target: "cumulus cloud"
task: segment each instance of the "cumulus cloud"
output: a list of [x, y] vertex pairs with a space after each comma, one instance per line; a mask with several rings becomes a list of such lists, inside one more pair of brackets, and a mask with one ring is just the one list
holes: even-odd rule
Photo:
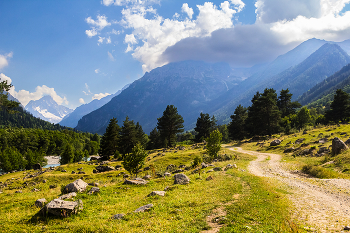
[[185, 12], [188, 16], [191, 20], [194, 13], [193, 9], [189, 7], [187, 3], [184, 3], [181, 9], [182, 9], [182, 12]]
[[145, 5], [158, 3], [161, 1], [159, 0], [103, 0], [102, 3], [103, 5], [108, 6], [112, 5], [113, 4], [119, 6], [123, 6], [132, 4], [137, 5]]
[[[90, 17], [86, 18], [85, 21], [90, 25], [91, 29], [85, 31], [86, 35], [90, 38], [100, 34], [101, 31], [106, 27], [112, 25], [112, 23], [108, 22], [107, 17], [104, 15], [98, 15], [97, 18], [97, 20], [95, 20]], [[106, 37], [100, 37], [99, 35], [98, 44], [98, 45], [102, 44], [105, 38]], [[107, 39], [107, 44], [110, 40], [111, 41], [109, 36], [109, 39]]]
[[11, 51], [10, 53], [2, 55], [0, 53], [0, 70], [5, 67], [8, 66], [8, 59], [11, 58], [12, 58], [13, 54]]
[[84, 104], [85, 104], [85, 102], [83, 98], [79, 98], [79, 103]]
[[12, 82], [11, 78], [10, 78], [4, 74], [2, 72], [0, 75], [0, 81], [7, 81], [7, 84], [11, 84]]
[[92, 100], [96, 99], [100, 100], [100, 99], [105, 97], [111, 94], [107, 93], [101, 93], [99, 94], [94, 94], [92, 98]]

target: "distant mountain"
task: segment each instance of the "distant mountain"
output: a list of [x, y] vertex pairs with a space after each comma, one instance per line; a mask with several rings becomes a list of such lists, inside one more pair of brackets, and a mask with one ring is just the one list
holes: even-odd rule
[[133, 83], [121, 93], [106, 104], [100, 108], [83, 117], [78, 123], [76, 129], [83, 131], [103, 133], [111, 118], [115, 116], [121, 126], [127, 115], [132, 120], [141, 124], [145, 132], [148, 133], [156, 126], [157, 120], [161, 116], [167, 105], [175, 105], [180, 115], [182, 115], [186, 123], [193, 122], [197, 119], [201, 111], [206, 109], [208, 103], [239, 83], [242, 79], [232, 76], [232, 68], [227, 63], [219, 63], [213, 64], [197, 61], [181, 61], [183, 62], [172, 63], [148, 72], [141, 78]]
[[73, 111], [73, 110], [61, 105], [59, 105], [55, 102], [51, 96], [45, 96], [40, 99], [35, 101], [31, 100], [26, 106], [25, 109], [29, 112], [34, 116], [43, 120], [48, 121], [52, 123], [56, 123], [60, 122], [63, 118], [65, 116]]
[[313, 87], [308, 91], [298, 98], [299, 102], [304, 105], [308, 105], [308, 103], [310, 107], [316, 107], [317, 105], [324, 106], [333, 100], [334, 95], [337, 89], [341, 89], [350, 94], [350, 64], [348, 64], [342, 68], [342, 69], [331, 76], [327, 78]]
[[90, 102], [91, 103], [84, 104], [78, 107], [71, 113], [65, 116], [59, 123], [61, 125], [74, 128], [77, 126], [78, 122], [83, 116], [88, 114], [93, 111], [101, 107], [107, 103], [114, 97], [120, 94], [123, 90], [127, 88], [130, 84], [128, 84], [116, 93], [105, 97], [98, 100], [96, 99]]

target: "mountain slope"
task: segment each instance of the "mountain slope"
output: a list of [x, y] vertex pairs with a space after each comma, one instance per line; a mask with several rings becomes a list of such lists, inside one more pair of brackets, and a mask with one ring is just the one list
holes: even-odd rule
[[52, 123], [56, 123], [60, 122], [63, 118], [65, 116], [73, 111], [73, 110], [61, 105], [59, 105], [55, 102], [51, 96], [45, 96], [40, 99], [35, 101], [31, 100], [26, 106], [25, 109], [36, 117], [40, 118], [40, 119], [48, 121]]
[[96, 99], [90, 102], [91, 103], [84, 104], [78, 107], [71, 113], [65, 116], [59, 123], [61, 125], [73, 128], [77, 126], [78, 122], [83, 116], [88, 114], [93, 111], [101, 107], [107, 103], [114, 97], [118, 95], [125, 89], [130, 85], [128, 84], [116, 93], [112, 95], [107, 96], [98, 100]]
[[172, 63], [153, 70], [134, 82], [120, 94], [112, 99], [111, 101], [100, 108], [83, 117], [78, 123], [77, 130], [85, 131], [103, 133], [109, 121], [112, 117], [116, 117], [121, 125], [127, 115], [132, 120], [140, 122], [145, 132], [148, 133], [156, 126], [157, 120], [161, 116], [167, 105], [175, 105], [178, 109], [179, 114], [183, 116], [186, 123], [194, 122], [197, 118], [202, 110], [206, 108], [208, 103], [237, 84], [240, 81], [231, 75], [232, 70], [228, 64], [224, 63], [211, 64], [197, 61], [184, 61], [182, 62]]

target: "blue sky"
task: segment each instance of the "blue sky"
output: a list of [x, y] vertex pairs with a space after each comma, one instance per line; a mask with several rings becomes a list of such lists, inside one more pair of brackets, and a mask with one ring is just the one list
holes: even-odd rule
[[10, 92], [25, 105], [31, 100], [36, 100], [45, 95], [50, 95], [60, 104], [73, 108], [97, 98], [116, 92], [125, 85], [141, 77], [146, 72], [170, 62], [192, 59], [198, 59], [210, 62], [227, 62], [233, 67], [248, 67], [256, 64], [270, 61], [308, 39], [315, 38], [337, 41], [350, 40], [350, 0], [235, 0], [207, 1], [193, 0], [189, 1], [179, 0], [101, 0], [94, 1], [78, 0], [70, 1], [18, 0], [14, 1], [0, 0], [0, 79], [12, 81], [14, 87]]

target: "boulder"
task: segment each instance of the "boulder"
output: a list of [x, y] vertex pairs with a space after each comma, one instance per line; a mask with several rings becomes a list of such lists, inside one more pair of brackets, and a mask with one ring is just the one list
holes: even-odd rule
[[174, 184], [188, 184], [190, 180], [185, 174], [181, 173], [174, 175]]
[[76, 192], [73, 192], [66, 194], [59, 197], [58, 199], [65, 200], [66, 199], [70, 199], [76, 196], [77, 196]]
[[171, 176], [171, 173], [167, 172], [166, 173], [165, 171], [164, 176], [167, 177]]
[[295, 148], [293, 147], [289, 148], [286, 148], [284, 151], [284, 153], [288, 153], [293, 152]]
[[42, 208], [47, 201], [45, 198], [41, 198], [43, 199], [39, 199], [35, 201], [35, 206], [41, 208]]
[[320, 147], [317, 153], [319, 154], [324, 153], [328, 153], [331, 151], [326, 147]]
[[350, 138], [346, 140], [345, 143], [347, 145], [349, 145], [350, 143]]
[[282, 140], [276, 139], [274, 140], [270, 143], [270, 146], [275, 146], [280, 145], [281, 141]]
[[18, 190], [16, 191], [14, 192], [16, 193], [22, 193], [22, 190]]
[[301, 139], [297, 139], [295, 142], [295, 144], [299, 144], [303, 142], [305, 139], [306, 138], [299, 138]]
[[147, 171], [151, 169], [149, 166], [147, 167], [146, 168], [145, 166], [144, 171]]
[[92, 161], [100, 159], [100, 156], [90, 156], [90, 161]]
[[75, 180], [74, 182], [67, 185], [66, 184], [65, 190], [67, 193], [76, 192], [81, 192], [85, 191], [87, 186], [89, 185], [81, 179], [77, 179], [79, 180]]
[[40, 212], [45, 215], [47, 214], [51, 214], [62, 217], [66, 217], [72, 214], [74, 214], [78, 213], [78, 211], [83, 209], [83, 204], [82, 200], [74, 201], [66, 201], [59, 199], [54, 199], [41, 209]]
[[329, 141], [328, 140], [327, 138], [326, 138], [322, 138], [317, 142], [323, 144]]
[[94, 193], [100, 192], [100, 189], [97, 187], [92, 187], [88, 193], [90, 195]]
[[342, 150], [347, 150], [348, 148], [348, 147], [342, 140], [337, 137], [335, 137], [332, 142], [332, 151], [333, 155], [337, 155], [337, 154], [341, 153]]
[[58, 186], [54, 185], [49, 185], [49, 188], [52, 189], [56, 188]]
[[136, 179], [128, 180], [126, 179], [123, 184], [140, 185], [145, 185], [149, 182], [145, 180], [140, 178], [134, 178]]
[[74, 171], [72, 171], [71, 174], [76, 174], [76, 172]]
[[96, 187], [100, 186], [99, 185], [99, 183], [94, 182], [92, 183], [88, 183], [88, 185]]
[[153, 196], [164, 196], [165, 195], [165, 191], [152, 191], [148, 196], [148, 197]]
[[225, 171], [233, 168], [237, 168], [237, 165], [236, 164], [230, 165], [232, 164], [228, 164], [228, 166], [227, 164], [224, 170], [225, 170]]
[[202, 170], [203, 169], [208, 167], [208, 165], [203, 162], [204, 163], [201, 163]]
[[146, 180], [150, 180], [151, 179], [151, 175], [147, 175], [142, 178], [142, 179]]
[[113, 216], [112, 215], [112, 219], [118, 220], [123, 219], [123, 217], [126, 215], [124, 214], [117, 214]]
[[149, 205], [142, 206], [137, 209], [134, 211], [135, 213], [148, 211], [149, 210], [153, 208], [153, 204], [147, 204]]
[[79, 171], [78, 174], [87, 174], [83, 171]]
[[102, 172], [113, 171], [115, 170], [115, 168], [111, 166], [99, 166], [95, 167], [98, 172]]
[[214, 171], [215, 170], [211, 169], [207, 171], [207, 173], [214, 172]]
[[216, 171], [222, 171], [222, 168], [220, 167], [214, 167], [213, 170]]

